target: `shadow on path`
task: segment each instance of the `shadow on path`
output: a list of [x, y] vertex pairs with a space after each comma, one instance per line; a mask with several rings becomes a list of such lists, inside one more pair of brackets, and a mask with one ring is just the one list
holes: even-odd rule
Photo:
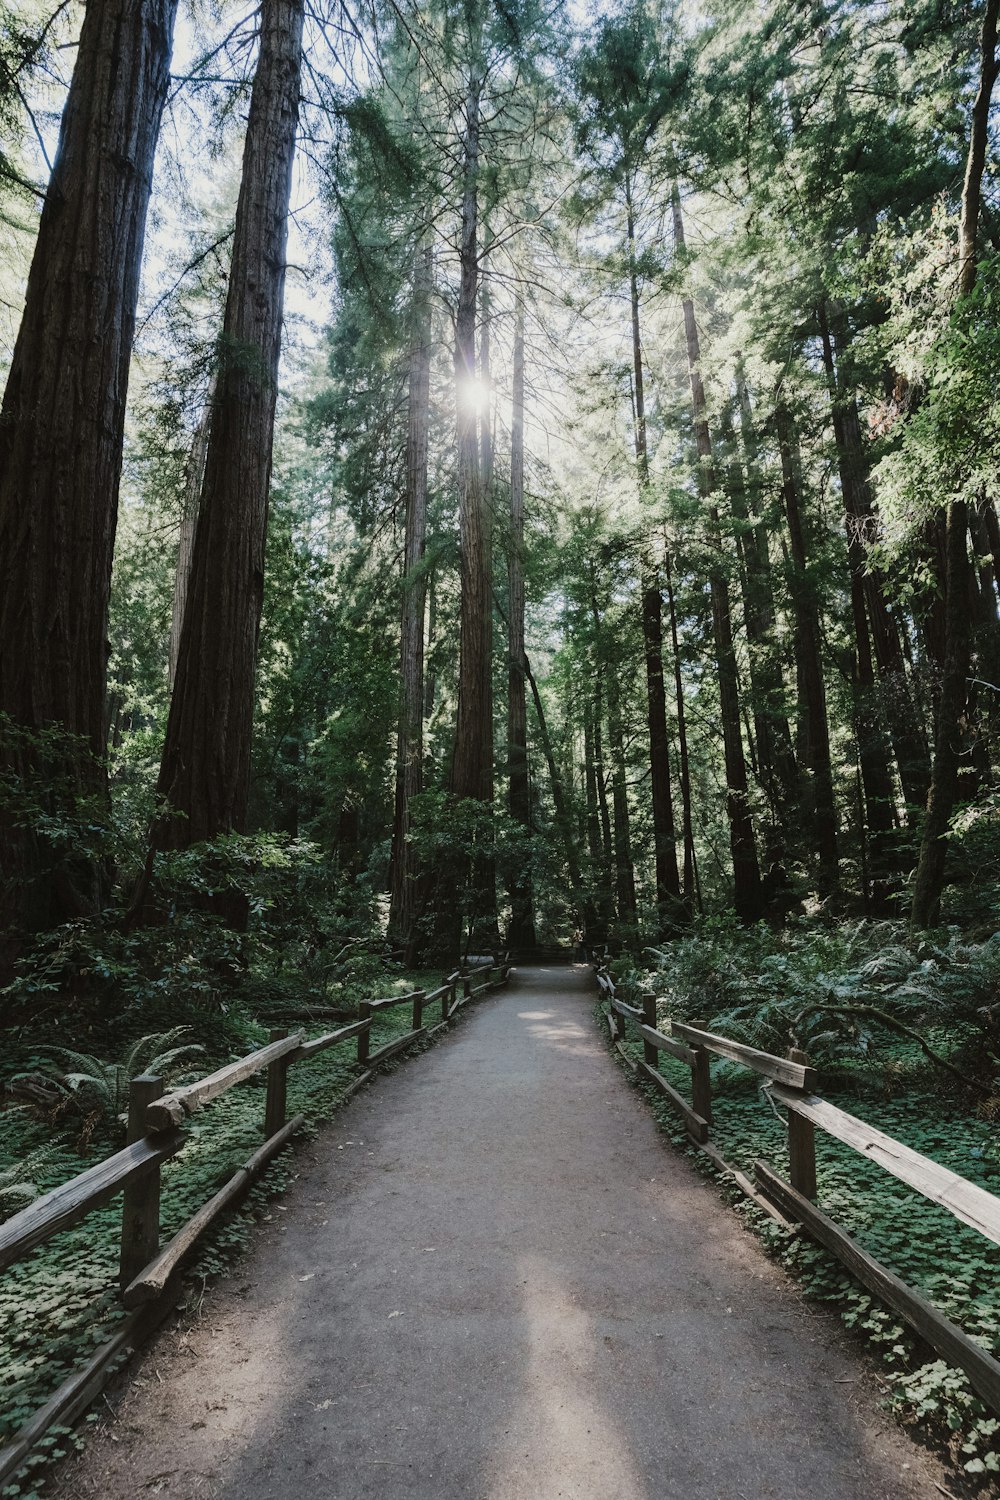
[[594, 1025], [591, 973], [578, 969], [522, 970], [437, 1047], [354, 1100], [301, 1158], [300, 1174], [232, 1284], [211, 1293], [202, 1324], [149, 1350], [111, 1431], [64, 1471], [65, 1494], [120, 1500], [138, 1493], [217, 1500], [445, 1500], [764, 1500], [891, 1500], [936, 1494], [937, 1468], [879, 1413], [865, 1373], [829, 1320], [810, 1309], [688, 1163], [665, 1148], [651, 1117], [612, 1062]]

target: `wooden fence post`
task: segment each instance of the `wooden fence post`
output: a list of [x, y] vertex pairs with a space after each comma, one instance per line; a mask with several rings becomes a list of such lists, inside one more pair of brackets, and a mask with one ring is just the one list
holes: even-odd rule
[[[146, 1175], [124, 1188], [119, 1277], [122, 1287], [126, 1286], [159, 1254], [160, 1182], [160, 1167], [157, 1163]], [[127, 1144], [132, 1145], [145, 1136], [145, 1112], [148, 1104], [161, 1097], [164, 1091], [163, 1077], [154, 1075], [139, 1075], [130, 1082]]]
[[472, 977], [468, 974], [462, 975], [463, 997], [467, 999], [470, 998], [472, 986]]
[[[265, 1109], [264, 1136], [267, 1140], [286, 1124], [287, 1100], [287, 1077], [289, 1061], [286, 1055], [267, 1065], [267, 1087]], [[288, 1033], [278, 1029], [270, 1031], [269, 1042], [274, 1042], [282, 1039]]]
[[[691, 1066], [692, 1074], [692, 1104], [695, 1112], [703, 1118], [707, 1124], [712, 1124], [712, 1106], [710, 1060], [709, 1055], [704, 1048], [692, 1044], [694, 1056]], [[689, 1023], [697, 1029], [708, 1030], [707, 1022], [698, 1020]]]
[[[652, 992], [642, 992], [641, 1001], [644, 1023], [649, 1027], [656, 1030], [656, 998]], [[658, 1051], [655, 1045], [648, 1040], [644, 1038], [643, 1044], [644, 1052], [644, 1061], [654, 1068], [658, 1068]]]
[[[812, 1122], [790, 1110], [788, 1116], [788, 1136], [790, 1180], [792, 1187], [805, 1197], [815, 1201], [817, 1193], [815, 1143], [815, 1128]], [[807, 1065], [809, 1060], [806, 1051], [794, 1048], [788, 1052], [789, 1060]]]
[[453, 983], [449, 983], [450, 976], [446, 975], [444, 979], [445, 986], [441, 1001], [442, 1007], [442, 1023], [446, 1023], [449, 1018], [449, 1012], [454, 995], [454, 988]]
[[418, 1030], [422, 1025], [423, 1007], [426, 993], [422, 988], [414, 992], [413, 997], [412, 1024], [412, 1030]]
[[[357, 1034], [357, 1059], [359, 1063], [367, 1063], [369, 1054], [370, 1036], [370, 1026]], [[359, 1020], [371, 1020], [371, 1002], [361, 1001], [358, 1008]]]

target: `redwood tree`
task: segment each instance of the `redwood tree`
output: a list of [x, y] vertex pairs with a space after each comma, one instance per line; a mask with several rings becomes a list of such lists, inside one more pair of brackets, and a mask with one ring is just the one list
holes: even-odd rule
[[416, 909], [416, 857], [410, 834], [411, 799], [423, 789], [424, 621], [427, 590], [423, 567], [426, 534], [428, 483], [428, 428], [431, 349], [430, 304], [433, 258], [430, 244], [418, 249], [414, 278], [411, 325], [406, 454], [406, 499], [400, 663], [400, 718], [398, 727], [389, 927], [390, 939], [403, 945], [412, 960]]
[[[0, 414], [0, 708], [14, 731], [0, 750], [0, 765], [14, 784], [30, 785], [38, 778], [43, 809], [59, 817], [79, 795], [106, 798], [104, 765], [108, 607], [130, 359], [154, 156], [166, 94], [177, 0], [105, 0], [87, 7], [28, 281], [25, 306]], [[94, 860], [65, 858], [8, 812], [0, 820], [0, 969], [16, 951], [24, 931], [45, 927], [93, 909], [104, 896], [103, 870]], [[42, 756], [34, 734], [54, 727], [62, 738], [55, 756]]]
[[258, 58], [247, 125], [230, 276], [202, 495], [176, 672], [158, 785], [162, 809], [152, 836], [155, 847], [176, 848], [244, 827], [247, 809], [258, 634], [264, 584], [264, 561], [286, 260], [287, 221], [299, 106], [304, 0], [262, 0]]

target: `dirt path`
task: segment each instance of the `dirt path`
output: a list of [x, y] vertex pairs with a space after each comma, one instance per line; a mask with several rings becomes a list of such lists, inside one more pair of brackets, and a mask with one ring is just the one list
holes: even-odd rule
[[82, 1458], [62, 1470], [60, 1494], [118, 1500], [151, 1493], [194, 1500], [558, 1500], [869, 1500], [936, 1497], [940, 1471], [879, 1413], [871, 1380], [830, 1319], [811, 1309], [687, 1162], [666, 1149], [648, 1113], [609, 1058], [593, 1021], [588, 971], [525, 969], [433, 1050], [357, 1097], [301, 1158], [302, 1171], [231, 1285], [209, 1292], [200, 1321], [166, 1336], [146, 1354], [116, 1413]]

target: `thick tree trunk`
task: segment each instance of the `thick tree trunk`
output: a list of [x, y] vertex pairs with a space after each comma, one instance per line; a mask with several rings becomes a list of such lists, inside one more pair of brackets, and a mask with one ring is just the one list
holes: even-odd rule
[[[740, 699], [733, 641], [728, 580], [723, 553], [720, 519], [714, 497], [717, 486], [705, 395], [700, 372], [700, 343], [692, 300], [686, 296], [682, 299], [696, 443], [699, 462], [698, 475], [699, 491], [706, 506], [710, 542], [714, 557], [710, 580], [714, 639], [719, 682], [727, 787], [727, 802], [734, 881], [734, 902], [737, 913], [745, 921], [756, 921], [763, 912], [763, 896], [754, 831], [749, 809], [747, 775], [742, 736]], [[680, 252], [685, 245], [680, 195], [675, 182], [672, 192], [674, 243]]]
[[804, 761], [813, 777], [808, 802], [819, 861], [821, 889], [827, 894], [835, 888], [838, 874], [837, 831], [825, 687], [821, 662], [819, 613], [807, 579], [807, 553], [802, 520], [792, 418], [786, 407], [780, 404], [774, 415], [782, 468], [783, 493], [793, 569], [790, 581], [790, 592], [795, 621], [795, 650], [805, 718]]
[[[911, 922], [916, 927], [926, 927], [938, 921], [945, 872], [946, 838], [957, 796], [959, 763], [962, 753], [966, 719], [970, 640], [968, 598], [967, 506], [963, 500], [953, 500], [947, 508], [946, 539], [945, 649], [935, 731], [935, 750], [932, 779], [914, 883]], [[980, 81], [973, 111], [962, 202], [959, 241], [959, 297], [969, 296], [974, 289], [977, 271], [977, 246], [981, 199], [981, 184], [986, 155], [991, 98], [998, 74], [997, 29], [1000, 0], [986, 0], [980, 43]]]
[[[28, 281], [25, 306], [0, 413], [0, 714], [9, 716], [12, 731], [0, 745], [0, 778], [33, 785], [46, 815], [71, 815], [76, 796], [98, 800], [87, 821], [101, 821], [106, 813], [105, 738], [108, 603], [116, 522], [127, 388], [153, 160], [166, 94], [177, 0], [105, 0], [87, 7]], [[93, 910], [106, 896], [107, 874], [101, 862], [67, 855], [3, 812], [0, 816], [0, 973], [5, 969], [26, 934]], [[53, 727], [67, 737], [53, 752], [43, 752], [31, 736]]]
[[175, 572], [168, 659], [168, 680], [171, 691], [174, 685], [193, 554], [196, 530], [206, 463], [216, 381], [213, 377], [203, 410], [193, 437], [185, 477], [184, 493]]
[[415, 923], [418, 907], [416, 854], [410, 837], [411, 799], [421, 792], [423, 784], [424, 635], [426, 584], [422, 566], [426, 539], [428, 480], [428, 440], [431, 340], [431, 297], [433, 250], [429, 244], [417, 251], [412, 296], [406, 460], [406, 483], [400, 664], [400, 716], [398, 728], [388, 933], [390, 942], [403, 946], [407, 964], [415, 959]]
[[[650, 780], [656, 880], [656, 903], [660, 930], [665, 930], [677, 921], [681, 891], [677, 862], [662, 654], [662, 598], [656, 571], [647, 560], [643, 562], [642, 619], [647, 689], [647, 719], [650, 748]], [[635, 410], [634, 442], [638, 480], [643, 492], [649, 488], [649, 475], [634, 214], [630, 176], [626, 173], [626, 202]]]
[[[509, 808], [512, 819], [529, 834], [531, 827], [531, 804], [527, 748], [527, 726], [525, 677], [522, 665], [525, 653], [524, 509], [524, 425], [525, 395], [524, 306], [520, 295], [516, 301], [512, 383], [511, 465], [510, 484], [510, 529], [508, 563], [508, 734]], [[535, 947], [531, 864], [523, 861], [513, 874], [510, 885], [511, 914], [508, 947], [523, 951]]]
[[246, 827], [258, 636], [263, 594], [265, 548], [286, 261], [287, 222], [300, 94], [303, 0], [262, 0], [258, 59], [249, 111], [229, 285], [220, 349], [218, 380], [186, 609], [158, 785], [162, 809], [152, 835], [156, 848], [180, 848]]

